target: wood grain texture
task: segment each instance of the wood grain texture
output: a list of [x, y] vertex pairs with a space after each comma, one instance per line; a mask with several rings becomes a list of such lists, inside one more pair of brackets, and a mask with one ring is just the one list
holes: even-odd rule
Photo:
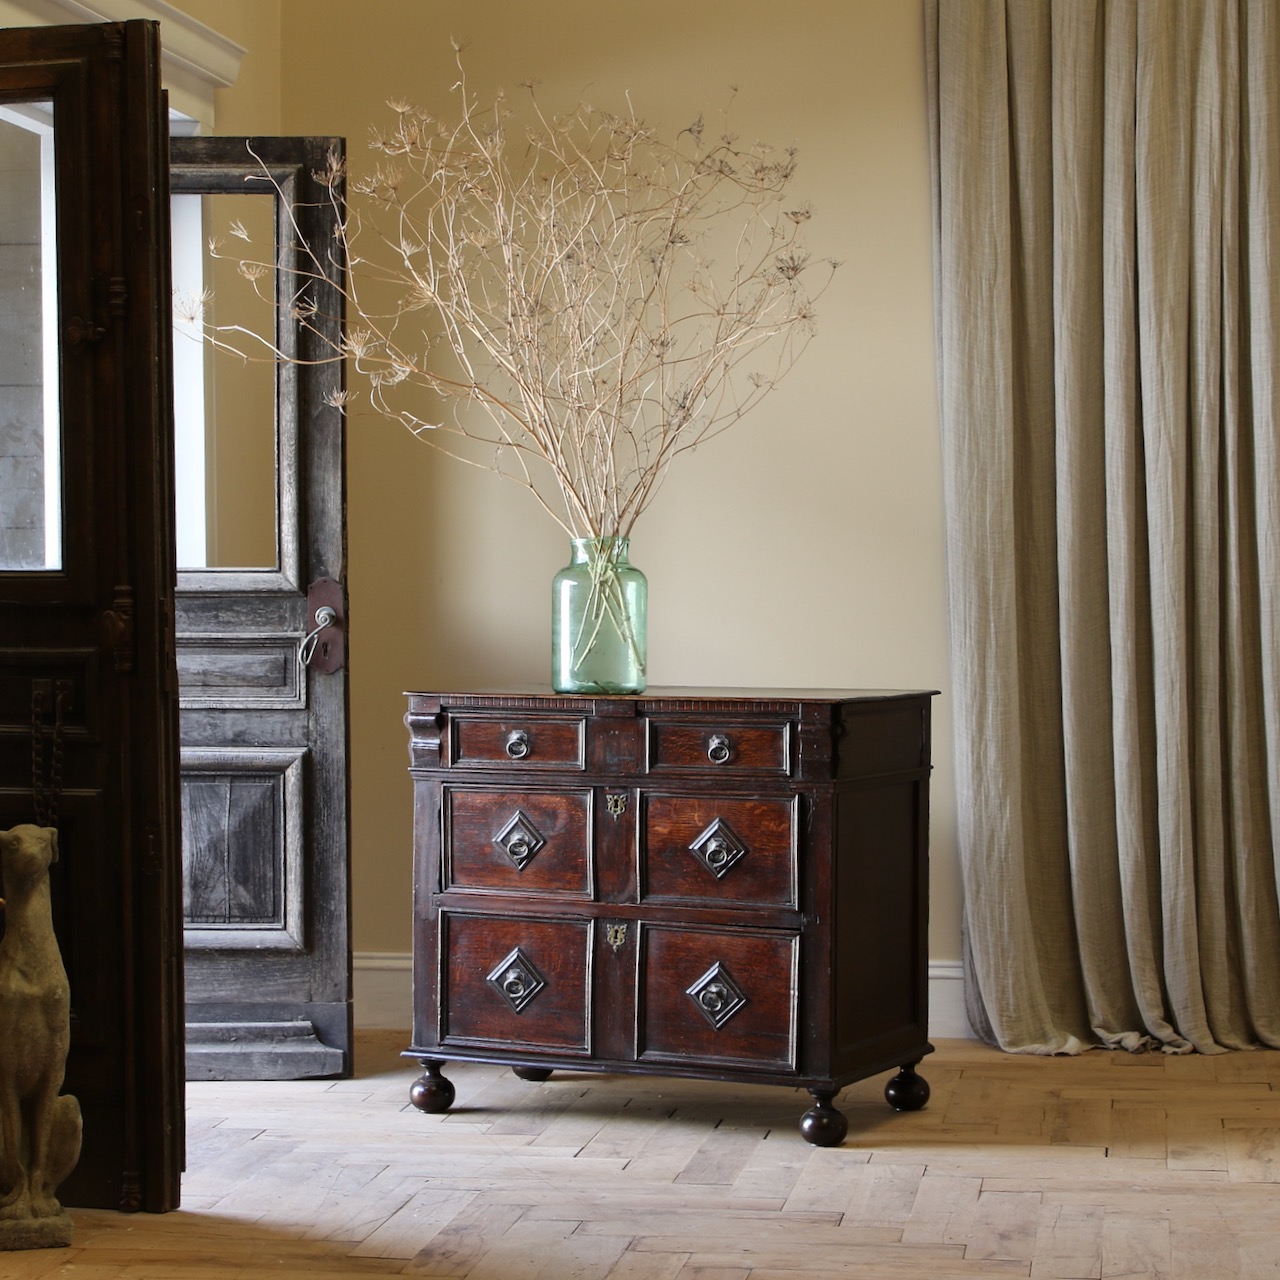
[[[1010, 1057], [968, 1041], [938, 1043], [935, 1099], [924, 1111], [900, 1115], [882, 1107], [883, 1078], [861, 1081], [840, 1095], [853, 1125], [841, 1149], [811, 1148], [794, 1131], [795, 1100], [775, 1086], [567, 1074], [533, 1085], [492, 1064], [455, 1064], [468, 1103], [441, 1117], [417, 1114], [405, 1100], [416, 1067], [398, 1056], [408, 1034], [379, 1031], [358, 1036], [355, 1079], [337, 1081], [200, 1083], [189, 1086], [189, 1156], [181, 1212], [158, 1216], [72, 1210], [77, 1229], [72, 1248], [7, 1256], [5, 1280], [69, 1276], [107, 1280], [396, 1276], [548, 1280], [931, 1280], [1161, 1278], [1165, 1280], [1280, 1280], [1280, 1182], [1271, 1117], [1280, 1096], [1280, 1051], [1205, 1058], [1095, 1052], [1076, 1058]], [[1225, 1135], [1223, 1169], [1187, 1168], [1176, 1158], [1172, 1116]], [[1040, 1123], [1041, 1106], [1070, 1123]], [[1086, 1098], [1088, 1111], [1062, 1105]]]
[[[686, 691], [678, 710], [635, 699], [582, 698], [575, 718], [561, 713], [558, 700], [527, 694], [478, 708], [472, 695], [408, 694], [414, 809], [414, 1048], [426, 1073], [413, 1096], [434, 1114], [459, 1099], [442, 1067], [458, 1057], [538, 1070], [598, 1070], [802, 1085], [813, 1094], [795, 1120], [812, 1143], [838, 1144], [846, 1125], [830, 1100], [843, 1085], [894, 1065], [910, 1069], [932, 1050], [927, 1040], [927, 692], [892, 697], [801, 695], [785, 714], [767, 693], [755, 704], [713, 688]], [[860, 731], [911, 745], [906, 757], [895, 746], [873, 775], [853, 777], [841, 758]], [[552, 971], [579, 948], [566, 931], [576, 921], [586, 933], [587, 953], [582, 970]], [[923, 1101], [928, 1089], [914, 1074], [894, 1087], [893, 1106]]]

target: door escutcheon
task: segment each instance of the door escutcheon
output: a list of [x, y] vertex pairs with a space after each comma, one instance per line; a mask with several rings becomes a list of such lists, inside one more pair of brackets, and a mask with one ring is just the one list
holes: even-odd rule
[[343, 584], [330, 578], [319, 578], [308, 587], [306, 610], [306, 636], [299, 654], [300, 663], [319, 673], [332, 675], [345, 667], [345, 605]]

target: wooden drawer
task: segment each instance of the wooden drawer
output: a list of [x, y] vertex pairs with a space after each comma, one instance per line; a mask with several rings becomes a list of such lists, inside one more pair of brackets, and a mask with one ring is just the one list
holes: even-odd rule
[[500, 1046], [518, 1051], [523, 1047], [585, 1054], [589, 1049], [587, 1011], [590, 1006], [588, 984], [591, 929], [588, 921], [468, 914], [442, 911], [439, 918], [441, 992], [440, 997], [440, 1044]]
[[643, 1060], [732, 1064], [779, 1070], [795, 1070], [798, 960], [797, 935], [740, 930], [699, 930], [675, 926], [645, 925], [641, 935], [638, 983], [640, 1001], [637, 1054]]
[[752, 774], [789, 776], [791, 772], [791, 727], [789, 722], [770, 723], [709, 720], [664, 719], [655, 717], [647, 721], [647, 761], [650, 772], [691, 771], [714, 773], [718, 776]]
[[491, 768], [495, 766], [519, 770], [585, 768], [586, 718], [579, 716], [556, 716], [511, 712], [499, 716], [455, 715], [449, 721], [449, 762], [456, 767]]
[[589, 789], [555, 792], [527, 789], [485, 789], [446, 786], [442, 794], [443, 834], [442, 889], [590, 899], [593, 891], [592, 824], [592, 794]]
[[647, 794], [642, 797], [640, 840], [641, 900], [689, 904], [793, 907], [797, 905], [798, 797], [732, 797], [708, 795]]

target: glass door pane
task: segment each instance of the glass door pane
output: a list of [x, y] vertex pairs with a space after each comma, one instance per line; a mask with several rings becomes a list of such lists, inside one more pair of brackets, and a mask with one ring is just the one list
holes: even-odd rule
[[[279, 483], [277, 415], [277, 371], [271, 348], [277, 329], [274, 264], [277, 208], [274, 194], [176, 193], [172, 196], [173, 281], [176, 301], [174, 345], [177, 554], [179, 569], [276, 569], [279, 565]], [[236, 352], [217, 349], [201, 337], [206, 323]], [[262, 261], [261, 273], [241, 260]]]
[[56, 220], [54, 202], [52, 104], [45, 102], [0, 107], [0, 571], [59, 569], [62, 563], [62, 515], [58, 381]]

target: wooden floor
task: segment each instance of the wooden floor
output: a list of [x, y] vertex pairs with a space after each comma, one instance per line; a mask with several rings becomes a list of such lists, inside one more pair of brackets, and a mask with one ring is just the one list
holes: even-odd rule
[[192, 1084], [189, 1094], [189, 1165], [181, 1212], [160, 1216], [74, 1211], [78, 1234], [72, 1249], [0, 1255], [4, 1280], [44, 1277], [232, 1280], [406, 1275], [491, 1280], [816, 1280], [826, 1277], [938, 1280], [1021, 1277], [1269, 1280], [1280, 1277], [1280, 1052], [1180, 1057], [1099, 1052], [1059, 1060], [1005, 1056], [967, 1041], [945, 1041], [922, 1068], [934, 1091], [926, 1111], [897, 1115], [882, 1101], [883, 1076], [842, 1094], [852, 1131], [844, 1147], [823, 1151], [804, 1144], [795, 1128], [808, 1096], [782, 1089], [576, 1075], [531, 1085], [495, 1068], [453, 1065], [457, 1108], [447, 1117], [427, 1117], [407, 1106], [407, 1088], [416, 1071], [397, 1057], [404, 1036], [379, 1031], [362, 1036], [355, 1080], [295, 1084]]

